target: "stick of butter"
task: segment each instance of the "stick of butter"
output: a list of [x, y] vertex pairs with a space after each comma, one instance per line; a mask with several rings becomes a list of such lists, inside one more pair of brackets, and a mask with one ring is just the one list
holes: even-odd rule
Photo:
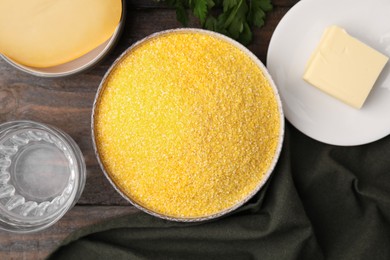
[[306, 66], [303, 79], [312, 85], [349, 105], [359, 109], [362, 107], [373, 86], [387, 62], [389, 58], [349, 35], [344, 29], [336, 26], [331, 26], [325, 31], [317, 48], [311, 56]]
[[102, 44], [111, 37], [118, 25], [122, 14], [122, 0], [0, 0], [0, 53], [21, 64], [34, 67], [49, 67], [65, 63], [80, 57]]

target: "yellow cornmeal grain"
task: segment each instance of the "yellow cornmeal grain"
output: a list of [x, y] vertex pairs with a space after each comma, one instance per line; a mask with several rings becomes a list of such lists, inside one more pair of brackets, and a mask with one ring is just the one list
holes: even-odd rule
[[209, 216], [230, 208], [244, 199], [256, 189], [270, 166], [277, 150], [280, 127], [279, 108], [274, 92], [262, 72], [251, 58], [232, 44], [226, 41], [204, 33], [194, 32], [176, 32], [158, 36], [145, 41], [130, 51], [111, 72], [99, 97], [95, 112], [95, 139], [101, 160], [107, 172], [119, 189], [135, 202], [148, 209], [167, 216], [183, 218], [193, 218]]

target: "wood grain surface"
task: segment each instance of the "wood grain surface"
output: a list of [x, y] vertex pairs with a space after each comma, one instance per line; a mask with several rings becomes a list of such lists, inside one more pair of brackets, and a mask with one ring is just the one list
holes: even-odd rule
[[[160, 3], [156, 3], [150, 0], [127, 0], [127, 14], [125, 27], [119, 42], [111, 53], [97, 66], [86, 72], [65, 78], [54, 79], [40, 78], [19, 71], [9, 65], [4, 61], [0, 59], [0, 123], [21, 119], [27, 119], [49, 124], [57, 127], [68, 133], [77, 143], [84, 154], [87, 166], [87, 179], [84, 191], [76, 207], [69, 211], [58, 223], [44, 231], [32, 234], [21, 235], [0, 231], [0, 259], [43, 259], [62, 242], [66, 236], [77, 229], [90, 225], [121, 215], [133, 213], [137, 211], [113, 189], [102, 173], [93, 152], [91, 138], [90, 119], [93, 101], [99, 84], [104, 74], [115, 59], [132, 44], [150, 34], [163, 30], [181, 27], [181, 24], [176, 21], [175, 11]], [[265, 63], [268, 46], [273, 32], [283, 15], [299, 0], [273, 0], [274, 9], [267, 16], [266, 23], [263, 28], [254, 30], [254, 42], [247, 47]], [[190, 27], [199, 27], [197, 20], [192, 17]]]

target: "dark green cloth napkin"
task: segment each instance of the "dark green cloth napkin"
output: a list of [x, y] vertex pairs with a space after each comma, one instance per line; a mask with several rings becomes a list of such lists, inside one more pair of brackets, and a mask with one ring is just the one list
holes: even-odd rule
[[187, 224], [165, 221], [140, 213], [123, 217], [78, 231], [71, 236], [51, 255], [50, 259], [280, 259], [390, 259], [390, 136], [378, 141], [367, 145], [351, 147], [340, 147], [323, 144], [308, 138], [287, 123], [284, 145], [280, 159], [272, 176], [264, 188], [247, 204], [228, 216], [206, 223]]

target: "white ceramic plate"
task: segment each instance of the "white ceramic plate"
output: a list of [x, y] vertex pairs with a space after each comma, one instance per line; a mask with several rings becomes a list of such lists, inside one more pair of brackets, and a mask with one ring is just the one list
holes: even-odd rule
[[302, 77], [306, 63], [318, 43], [326, 27], [333, 25], [338, 25], [346, 29], [348, 33], [388, 56], [390, 56], [390, 0], [302, 0], [289, 11], [277, 26], [270, 43], [267, 59], [267, 67], [277, 86], [281, 96], [286, 118], [298, 129], [307, 135], [319, 141], [330, 144], [347, 146], [365, 144], [379, 139], [390, 134], [390, 61], [385, 67], [362, 108], [358, 110], [347, 105], [322, 92], [304, 81]]

